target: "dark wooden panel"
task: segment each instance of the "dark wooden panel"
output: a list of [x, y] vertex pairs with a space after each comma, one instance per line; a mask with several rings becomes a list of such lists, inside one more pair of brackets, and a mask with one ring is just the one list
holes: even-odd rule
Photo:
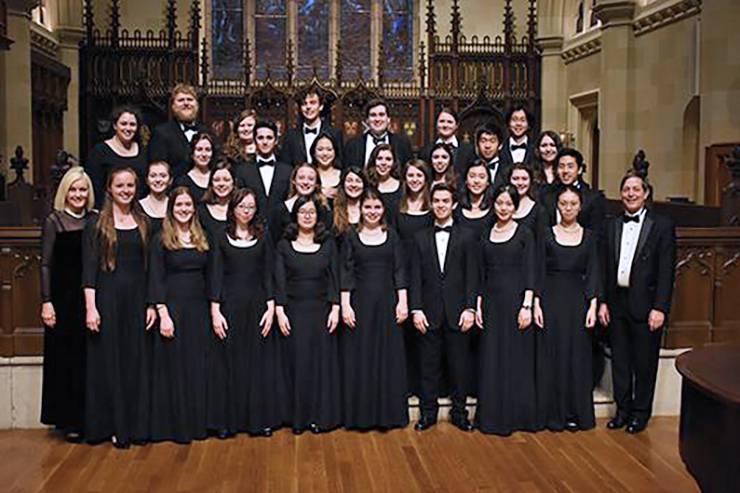
[[715, 289], [714, 324], [712, 332], [712, 341], [719, 342], [740, 339], [740, 264], [740, 245], [728, 245], [716, 248], [717, 254], [715, 260]]
[[690, 247], [680, 247], [677, 254], [676, 277], [670, 321], [670, 325], [665, 335], [665, 345], [672, 348], [691, 347], [711, 341], [712, 310], [714, 283], [714, 254], [710, 246], [692, 246]]
[[731, 155], [732, 151], [738, 144], [727, 143], [729, 144], [716, 144], [706, 148], [705, 157], [705, 204], [712, 206], [721, 206], [722, 191], [731, 181], [731, 174], [729, 168], [724, 164], [724, 160]]

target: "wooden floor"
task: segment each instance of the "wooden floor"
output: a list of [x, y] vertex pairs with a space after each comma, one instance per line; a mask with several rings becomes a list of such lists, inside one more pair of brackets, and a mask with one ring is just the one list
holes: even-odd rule
[[359, 433], [342, 431], [316, 436], [309, 433], [296, 438], [289, 430], [282, 430], [270, 439], [240, 437], [225, 441], [212, 439], [187, 446], [164, 443], [118, 451], [109, 444], [95, 446], [66, 444], [46, 430], [0, 432], [0, 490], [5, 492], [46, 491], [147, 491], [260, 491], [295, 492], [324, 491], [366, 492], [499, 491], [675, 492], [698, 491], [696, 484], [685, 470], [678, 453], [678, 418], [657, 417], [652, 420], [647, 431], [634, 437], [621, 431], [607, 431], [602, 420], [596, 430], [572, 434], [567, 432], [559, 433], [516, 434], [507, 438], [487, 436], [477, 433], [464, 434], [445, 422], [424, 433], [415, 432], [412, 427], [387, 433]]

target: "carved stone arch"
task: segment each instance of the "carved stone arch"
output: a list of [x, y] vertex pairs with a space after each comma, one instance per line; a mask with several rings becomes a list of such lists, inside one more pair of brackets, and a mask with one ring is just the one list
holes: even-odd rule
[[489, 102], [476, 101], [464, 109], [460, 114], [459, 134], [462, 140], [474, 144], [475, 134], [475, 130], [480, 126], [487, 123], [491, 123], [503, 129], [505, 128], [505, 115], [500, 109]]

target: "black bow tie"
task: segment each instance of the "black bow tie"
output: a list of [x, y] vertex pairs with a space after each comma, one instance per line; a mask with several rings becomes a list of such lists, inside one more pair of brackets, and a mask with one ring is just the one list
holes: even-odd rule
[[266, 166], [273, 166], [275, 165], [275, 161], [274, 159], [268, 160], [257, 159], [257, 166], [260, 167], [268, 165]]
[[373, 140], [374, 145], [378, 145], [386, 142], [387, 134], [383, 134], [382, 136], [378, 137], [375, 136], [371, 134], [371, 136]]
[[499, 164], [499, 160], [497, 160], [488, 163], [488, 168], [492, 170], [496, 170]]
[[318, 132], [318, 128], [310, 128], [304, 127], [304, 133], [305, 135], [312, 134], [317, 134]]
[[634, 222], [639, 224], [640, 220], [639, 215], [632, 216], [625, 214], [622, 216], [622, 220], [625, 224], [630, 222]]
[[182, 123], [183, 127], [183, 131], [197, 131], [197, 124], [195, 123], [183, 123], [185, 122]]
[[526, 150], [527, 148], [527, 144], [525, 143], [521, 144], [514, 144], [510, 145], [510, 149], [511, 151], [520, 150]]
[[452, 226], [436, 226], [435, 224], [434, 228], [434, 232], [437, 233], [442, 232], [451, 233], [452, 229]]

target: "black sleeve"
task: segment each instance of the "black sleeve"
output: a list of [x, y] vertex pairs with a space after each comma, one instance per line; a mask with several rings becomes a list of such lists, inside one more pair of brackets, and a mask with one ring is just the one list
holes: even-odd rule
[[105, 195], [106, 175], [107, 174], [103, 156], [98, 146], [94, 146], [88, 154], [88, 158], [84, 166], [86, 172], [90, 178], [92, 183], [95, 201], [95, 208], [99, 210], [101, 209], [104, 202]]
[[165, 251], [161, 241], [161, 236], [156, 235], [150, 245], [149, 256], [148, 288], [147, 293], [147, 302], [150, 304], [162, 304], [166, 303], [166, 280]]
[[328, 269], [327, 301], [333, 305], [337, 305], [340, 301], [339, 278], [339, 256], [336, 247], [332, 238], [328, 238], [324, 241], [329, 251], [330, 259]]
[[266, 299], [267, 300], [273, 300], [275, 296], [275, 286], [274, 269], [272, 268], [275, 264], [275, 251], [274, 246], [267, 233], [260, 241], [263, 243], [264, 254], [263, 265], [263, 287]]
[[676, 238], [675, 225], [670, 219], [666, 218], [666, 222], [662, 229], [658, 246], [658, 265], [656, 295], [654, 308], [662, 312], [667, 315], [670, 312], [675, 275], [676, 253]]
[[83, 265], [82, 284], [82, 288], [97, 288], [97, 280], [100, 263], [99, 258], [99, 244], [97, 236], [96, 222], [97, 216], [92, 216], [87, 222], [83, 233], [82, 252]]
[[222, 241], [211, 241], [208, 256], [208, 264], [206, 273], [208, 294], [209, 300], [215, 302], [222, 302], [223, 270], [224, 266], [223, 262]]
[[532, 286], [536, 296], [539, 296], [544, 287], [544, 270], [541, 263], [536, 260], [545, 258], [545, 232], [549, 226], [546, 209], [540, 204], [536, 203], [536, 218], [534, 236], [534, 242], [535, 258], [532, 265], [535, 273], [535, 284]]
[[[592, 233], [587, 244], [588, 250], [588, 254], [586, 274], [586, 296], [588, 301], [595, 297], [600, 297], [600, 274], [601, 270], [598, 252], [598, 241], [595, 233]], [[588, 232], [584, 230], [584, 234], [588, 234]]]
[[388, 241], [392, 241], [393, 254], [394, 260], [394, 285], [396, 290], [404, 289], [408, 288], [408, 276], [406, 272], [406, 264], [403, 250], [400, 239], [398, 237], [394, 232], [389, 230], [388, 233], [389, 236]]
[[604, 231], [603, 230], [605, 221], [606, 209], [606, 199], [602, 191], [596, 190], [592, 208], [590, 223], [591, 228], [596, 236], [597, 244], [597, 248], [601, 246]]
[[477, 306], [477, 297], [480, 290], [479, 284], [480, 282], [480, 273], [481, 269], [480, 262], [479, 244], [474, 235], [470, 235], [465, 243], [465, 277], [466, 303], [465, 308], [475, 310]]
[[275, 258], [274, 281], [274, 296], [276, 305], [283, 306], [287, 303], [287, 273], [285, 265], [285, 259], [287, 240], [281, 240], [277, 245]]
[[409, 304], [409, 310], [423, 310], [422, 279], [422, 275], [421, 248], [420, 239], [417, 235], [412, 243], [413, 247], [411, 262], [411, 268], [409, 290], [408, 296]]
[[526, 290], [532, 290], [536, 293], [537, 279], [536, 258], [537, 244], [533, 233], [525, 227], [522, 232], [524, 235], [523, 268], [524, 267], [523, 271], [525, 283], [524, 288]]
[[342, 255], [340, 269], [340, 287], [341, 291], [353, 291], [355, 287], [354, 264], [354, 253], [353, 240], [352, 238], [356, 233], [350, 231], [345, 236], [341, 250]]
[[41, 252], [41, 266], [40, 270], [41, 282], [41, 294], [42, 302], [46, 302], [51, 301], [51, 270], [53, 266], [53, 253], [57, 230], [57, 225], [54, 219], [55, 213], [53, 212], [46, 217], [42, 231]]

